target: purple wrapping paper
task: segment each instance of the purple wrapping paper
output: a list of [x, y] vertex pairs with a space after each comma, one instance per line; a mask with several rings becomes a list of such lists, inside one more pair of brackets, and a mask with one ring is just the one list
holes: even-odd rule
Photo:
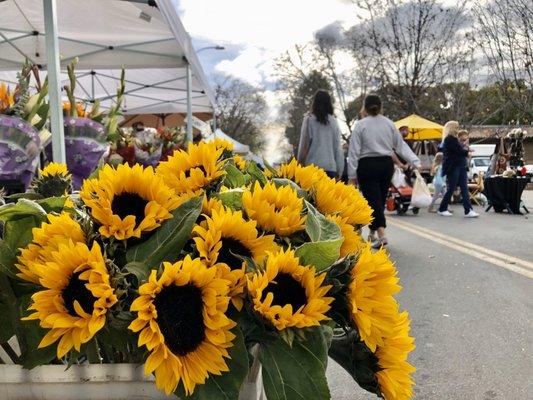
[[0, 180], [12, 180], [19, 181], [28, 189], [37, 167], [40, 148], [40, 139], [37, 130], [27, 122], [17, 117], [0, 115]]
[[73, 185], [75, 190], [80, 189], [84, 179], [87, 179], [97, 167], [102, 159], [109, 151], [109, 143], [106, 142], [107, 134], [103, 126], [100, 124], [87, 118], [73, 118], [67, 117], [64, 122], [65, 130], [65, 139], [67, 166], [73, 177]]

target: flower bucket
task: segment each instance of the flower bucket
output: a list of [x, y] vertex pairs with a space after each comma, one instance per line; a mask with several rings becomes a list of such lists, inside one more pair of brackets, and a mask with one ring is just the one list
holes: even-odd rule
[[0, 181], [20, 184], [20, 191], [25, 191], [28, 187], [34, 175], [38, 162], [38, 156], [40, 149], [40, 139], [37, 130], [25, 121], [17, 117], [0, 115]]
[[[27, 370], [18, 365], [0, 365], [0, 390], [2, 400], [117, 400], [177, 400], [177, 396], [167, 396], [156, 388], [152, 376], [144, 376], [143, 365], [129, 364], [90, 364], [88, 365], [74, 365], [67, 369], [65, 365], [46, 365]], [[250, 370], [250, 376], [244, 381], [239, 400], [265, 400], [260, 373], [260, 367]]]

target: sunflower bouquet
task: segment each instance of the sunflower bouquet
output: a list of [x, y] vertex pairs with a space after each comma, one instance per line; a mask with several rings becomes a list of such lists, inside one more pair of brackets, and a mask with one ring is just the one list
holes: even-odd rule
[[395, 267], [383, 249], [374, 253], [361, 237], [360, 228], [371, 221], [372, 211], [357, 189], [327, 177], [324, 171], [312, 166], [303, 167], [292, 161], [278, 169], [266, 168], [233, 155], [231, 144], [217, 140], [208, 143], [190, 144], [187, 150], [179, 150], [155, 168], [136, 165], [105, 166], [84, 182], [80, 192], [66, 205], [46, 199], [37, 202], [25, 199], [0, 208], [0, 220], [5, 222], [0, 254], [1, 316], [8, 316], [0, 326], [0, 342], [15, 336], [22, 352], [15, 360], [27, 368], [49, 363], [68, 365], [83, 363], [143, 363], [145, 374], [154, 376], [156, 388], [182, 399], [253, 399], [245, 390], [250, 382], [261, 380], [267, 399], [330, 399], [325, 372], [329, 356], [339, 362], [362, 387], [388, 400], [411, 398], [414, 368], [406, 361], [414, 346], [408, 314], [400, 309], [394, 295], [401, 290]]

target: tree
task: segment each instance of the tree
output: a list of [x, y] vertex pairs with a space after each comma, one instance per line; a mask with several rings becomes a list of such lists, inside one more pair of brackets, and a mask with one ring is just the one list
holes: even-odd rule
[[533, 9], [529, 0], [492, 0], [485, 2], [477, 2], [473, 7], [472, 12], [477, 25], [475, 39], [486, 57], [488, 66], [500, 84], [500, 89], [508, 101], [521, 111], [519, 118], [527, 123], [533, 120]]
[[297, 150], [299, 142], [301, 127], [305, 114], [309, 112], [312, 99], [316, 91], [320, 89], [326, 90], [331, 92], [332, 88], [328, 78], [321, 72], [315, 70], [304, 77], [299, 85], [294, 91], [291, 97], [291, 103], [288, 112], [288, 124], [285, 130], [285, 134], [293, 148], [295, 155]]
[[443, 84], [450, 76], [452, 67], [456, 68], [468, 50], [464, 35], [460, 32], [467, 20], [464, 12], [465, 0], [461, 1], [454, 7], [445, 7], [437, 0], [359, 0], [354, 1], [363, 11], [365, 15], [361, 22], [353, 27], [347, 34], [351, 39], [348, 45], [356, 59], [360, 55], [364, 55], [368, 70], [375, 76], [366, 78], [375, 82], [382, 93], [386, 93], [388, 100], [395, 103], [404, 115], [414, 112], [421, 113], [421, 107], [426, 100], [422, 95], [429, 87]]
[[237, 78], [228, 78], [222, 82], [215, 85], [215, 97], [219, 108], [218, 119], [218, 126], [226, 133], [239, 142], [249, 145], [252, 151], [260, 150], [263, 146], [264, 140], [262, 129], [265, 124], [268, 108], [266, 101], [262, 92], [258, 89]]

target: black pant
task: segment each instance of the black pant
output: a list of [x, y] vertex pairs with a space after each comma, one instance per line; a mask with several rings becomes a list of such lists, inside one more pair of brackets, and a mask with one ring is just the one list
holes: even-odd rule
[[373, 210], [373, 220], [369, 227], [372, 230], [376, 230], [381, 227], [386, 228], [386, 220], [384, 215], [384, 211], [386, 198], [394, 171], [394, 165], [391, 157], [386, 156], [384, 157], [369, 157], [360, 159], [357, 171], [357, 175], [359, 187], [363, 195]]
[[325, 171], [328, 177], [332, 178], [337, 179], [339, 176], [337, 172], [338, 171]]

